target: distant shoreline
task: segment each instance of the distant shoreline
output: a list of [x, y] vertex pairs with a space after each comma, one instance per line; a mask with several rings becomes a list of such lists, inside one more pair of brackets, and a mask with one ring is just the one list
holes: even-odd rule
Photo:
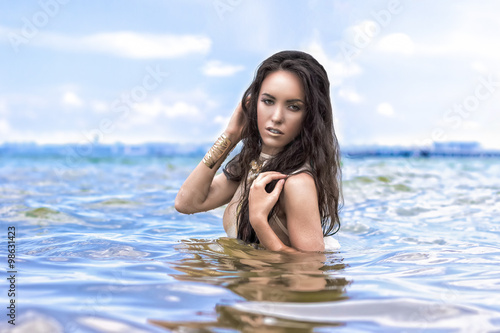
[[[213, 143], [197, 144], [159, 143], [127, 144], [119, 143], [112, 144], [90, 143], [84, 144], [47, 144], [25, 143], [5, 143], [0, 145], [0, 157], [42, 156], [65, 157], [71, 156], [83, 158], [122, 157], [192, 157], [203, 156]], [[341, 147], [342, 156], [346, 158], [384, 158], [388, 157], [401, 158], [439, 158], [458, 157], [491, 158], [500, 157], [500, 150], [492, 150], [482, 149], [476, 142], [442, 142], [435, 144], [431, 147], [366, 146]]]

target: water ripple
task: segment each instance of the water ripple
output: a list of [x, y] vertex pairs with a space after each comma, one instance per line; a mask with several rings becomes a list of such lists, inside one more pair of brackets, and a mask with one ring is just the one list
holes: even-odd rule
[[[221, 224], [223, 208], [195, 215], [178, 215], [173, 206], [176, 192], [200, 158], [117, 159], [81, 160], [61, 175], [55, 171], [63, 161], [51, 158], [6, 160], [0, 157], [0, 214], [3, 224], [16, 226], [16, 267], [21, 273], [17, 332], [97, 332], [101, 331], [162, 332], [166, 329], [182, 331], [246, 331], [293, 332], [364, 331], [385, 332], [414, 331], [456, 332], [500, 331], [500, 305], [497, 298], [500, 287], [500, 204], [500, 164], [498, 160], [450, 159], [427, 159], [343, 160], [345, 206], [341, 212], [342, 228], [334, 237], [342, 246], [339, 251], [295, 256], [267, 251], [226, 237]], [[0, 323], [0, 330], [7, 330], [5, 321]]]

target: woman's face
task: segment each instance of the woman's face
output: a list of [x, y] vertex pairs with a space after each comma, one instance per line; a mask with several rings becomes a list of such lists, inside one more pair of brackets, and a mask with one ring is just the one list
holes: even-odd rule
[[259, 133], [262, 139], [262, 152], [267, 154], [274, 155], [280, 151], [300, 133], [306, 110], [304, 92], [301, 81], [294, 73], [282, 70], [278, 70], [267, 75], [262, 84], [258, 98], [257, 109], [257, 117]]

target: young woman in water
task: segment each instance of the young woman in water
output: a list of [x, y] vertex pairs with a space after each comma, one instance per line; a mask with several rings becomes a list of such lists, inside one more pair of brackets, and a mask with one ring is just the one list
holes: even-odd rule
[[[333, 125], [333, 118], [329, 90], [329, 82], [326, 71], [313, 57], [306, 53], [297, 51], [283, 51], [271, 56], [260, 65], [253, 81], [235, 110], [226, 129], [181, 187], [174, 203], [178, 212], [189, 214], [210, 210], [227, 204], [223, 218], [224, 227], [228, 235], [252, 243], [259, 243], [267, 249], [275, 251], [325, 251], [325, 237], [336, 233], [340, 227], [339, 212], [341, 201], [341, 177], [339, 148]], [[241, 151], [225, 166], [223, 174], [215, 174], [231, 150], [240, 140], [243, 144]]]

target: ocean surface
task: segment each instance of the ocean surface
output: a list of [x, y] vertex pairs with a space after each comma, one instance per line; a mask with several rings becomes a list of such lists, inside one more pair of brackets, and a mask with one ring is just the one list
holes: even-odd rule
[[[172, 207], [178, 188], [202, 157], [126, 157], [73, 159], [46, 156], [0, 157], [1, 268], [2, 272], [0, 332], [180, 332], [500, 332], [500, 162], [499, 158], [389, 159], [343, 159], [344, 203], [341, 215], [343, 227], [335, 237], [341, 245], [340, 250], [325, 253], [289, 255], [257, 249], [225, 236], [221, 221], [224, 208], [195, 215], [181, 215]], [[8, 227], [14, 227], [15, 262], [8, 266]], [[8, 271], [15, 271], [15, 297], [8, 296]], [[9, 303], [15, 301], [15, 326], [8, 323]]]

